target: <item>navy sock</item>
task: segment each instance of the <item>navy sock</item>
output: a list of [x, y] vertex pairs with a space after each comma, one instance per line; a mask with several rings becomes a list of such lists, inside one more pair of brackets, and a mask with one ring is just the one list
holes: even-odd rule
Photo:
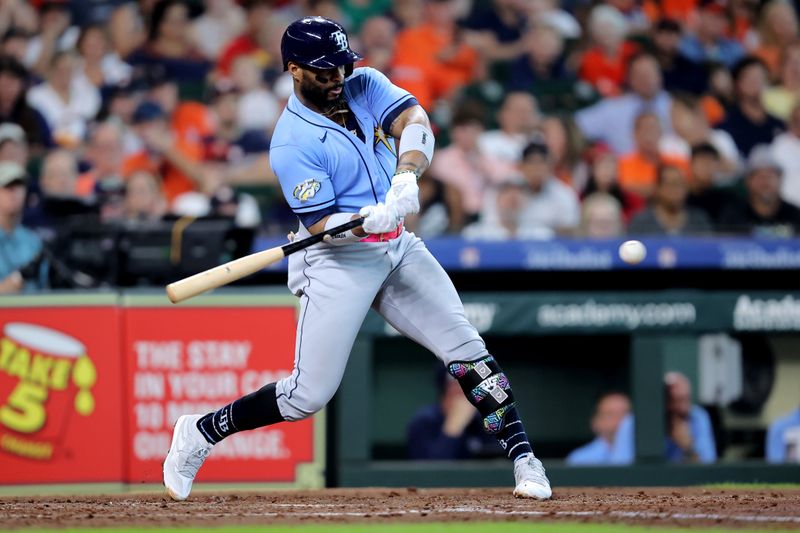
[[208, 414], [198, 420], [197, 427], [206, 440], [211, 444], [216, 444], [228, 436], [243, 430], [249, 430], [273, 424], [284, 420], [278, 409], [276, 394], [276, 383], [271, 383], [254, 392], [242, 397], [214, 412]]
[[532, 448], [526, 433], [522, 422], [518, 415], [516, 406], [513, 406], [505, 415], [504, 425], [503, 429], [495, 435], [501, 446], [505, 451], [509, 459], [513, 461], [525, 454], [533, 453]]

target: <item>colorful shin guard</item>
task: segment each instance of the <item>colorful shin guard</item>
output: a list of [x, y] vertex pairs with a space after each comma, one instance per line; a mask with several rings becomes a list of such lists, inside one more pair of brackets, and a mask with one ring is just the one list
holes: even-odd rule
[[509, 381], [497, 362], [492, 356], [487, 356], [479, 360], [470, 362], [459, 361], [451, 363], [448, 367], [449, 373], [458, 380], [466, 397], [478, 410], [483, 417], [484, 428], [487, 433], [496, 434], [504, 429], [506, 416], [514, 408], [514, 400]]

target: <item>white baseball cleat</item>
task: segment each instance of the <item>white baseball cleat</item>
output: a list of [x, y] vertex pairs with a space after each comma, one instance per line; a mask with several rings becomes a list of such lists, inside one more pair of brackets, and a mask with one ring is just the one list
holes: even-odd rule
[[517, 459], [514, 464], [514, 473], [516, 486], [513, 492], [514, 496], [520, 498], [533, 498], [541, 500], [550, 499], [552, 492], [549, 481], [545, 474], [545, 470], [540, 460], [531, 453]]
[[196, 423], [204, 415], [184, 415], [179, 417], [174, 427], [170, 449], [163, 465], [164, 484], [169, 495], [173, 500], [182, 501], [188, 497], [191, 491], [193, 482], [199, 469], [210, 453], [213, 445], [209, 444], [197, 428]]

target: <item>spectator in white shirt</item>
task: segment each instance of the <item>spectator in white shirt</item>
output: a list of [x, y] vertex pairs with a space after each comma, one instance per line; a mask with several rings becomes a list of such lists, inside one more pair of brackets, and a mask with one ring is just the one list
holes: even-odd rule
[[27, 103], [41, 113], [52, 131], [55, 142], [64, 147], [75, 147], [85, 138], [88, 121], [94, 118], [100, 108], [101, 102], [99, 92], [77, 68], [76, 57], [70, 52], [58, 52], [53, 58], [47, 82], [28, 90]]
[[800, 207], [800, 103], [793, 108], [787, 124], [787, 131], [777, 136], [771, 145], [773, 155], [783, 172], [783, 178], [781, 188], [781, 196], [787, 201]]
[[555, 177], [552, 156], [543, 140], [536, 139], [523, 150], [522, 160], [520, 167], [523, 177], [527, 184], [530, 196], [522, 215], [522, 224], [527, 227], [537, 228], [557, 234], [570, 234], [578, 227], [580, 220], [580, 206], [578, 197], [574, 190]]
[[532, 95], [526, 92], [512, 92], [507, 94], [497, 116], [500, 128], [483, 133], [480, 137], [478, 143], [482, 152], [507, 162], [516, 163], [520, 161], [523, 150], [541, 124], [541, 118], [536, 100]]

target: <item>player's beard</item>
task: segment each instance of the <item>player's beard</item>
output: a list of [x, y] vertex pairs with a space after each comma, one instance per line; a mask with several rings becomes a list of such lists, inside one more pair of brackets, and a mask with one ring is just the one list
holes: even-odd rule
[[320, 111], [324, 111], [336, 106], [342, 102], [344, 95], [343, 89], [336, 97], [331, 97], [330, 92], [337, 88], [343, 87], [343, 84], [339, 84], [329, 87], [322, 87], [308, 80], [303, 80], [300, 85], [300, 91], [303, 98], [312, 104]]

